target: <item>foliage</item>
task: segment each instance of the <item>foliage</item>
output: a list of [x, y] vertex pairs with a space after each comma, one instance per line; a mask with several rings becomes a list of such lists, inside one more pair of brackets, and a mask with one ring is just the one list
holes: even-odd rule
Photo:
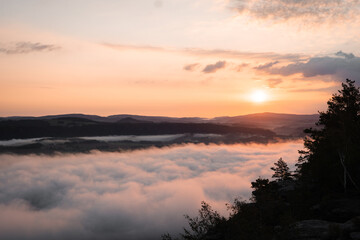
[[254, 181], [256, 182], [251, 182], [251, 188], [255, 189], [252, 192], [252, 196], [251, 200], [254, 202], [260, 201], [268, 196], [269, 190], [270, 190], [269, 185], [270, 183], [268, 179], [266, 179], [259, 177], [259, 178]]
[[[202, 201], [200, 210], [198, 212], [199, 215], [193, 218], [188, 215], [184, 215], [188, 222], [190, 229], [184, 228], [184, 233], [180, 235], [181, 239], [190, 240], [198, 240], [202, 239], [212, 231], [223, 222], [225, 221], [225, 218], [221, 216], [218, 212], [213, 210], [211, 206], [207, 202]], [[170, 234], [162, 234], [162, 240], [177, 240], [172, 238]]]
[[196, 239], [202, 239], [209, 231], [210, 230], [216, 226], [221, 222], [225, 220], [225, 218], [220, 216], [218, 212], [213, 210], [209, 204], [203, 201], [201, 203], [201, 208], [199, 211], [199, 216], [192, 218], [186, 214], [185, 217], [188, 221], [191, 230], [185, 229], [184, 230], [184, 234], [182, 234], [183, 239], [191, 240]]
[[275, 167], [271, 167], [271, 171], [272, 170], [275, 172], [272, 177], [273, 178], [274, 178], [278, 181], [290, 180], [292, 177], [291, 173], [287, 164], [281, 157], [275, 164], [274, 162]]
[[358, 157], [360, 153], [360, 95], [359, 88], [355, 86], [354, 82], [348, 79], [342, 85], [342, 89], [327, 102], [328, 108], [326, 112], [320, 112], [320, 117], [317, 126], [321, 129], [309, 129], [305, 130], [310, 136], [304, 140], [305, 151], [301, 151], [298, 166], [298, 173], [302, 180], [311, 180], [315, 184], [320, 185], [325, 191], [334, 190], [345, 190], [349, 187], [357, 189], [360, 183], [360, 162]]

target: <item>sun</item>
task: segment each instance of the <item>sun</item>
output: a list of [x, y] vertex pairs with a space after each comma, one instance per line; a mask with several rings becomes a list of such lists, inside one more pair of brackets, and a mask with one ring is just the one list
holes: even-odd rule
[[250, 96], [252, 102], [259, 103], [265, 102], [268, 98], [268, 97], [265, 91], [261, 90], [256, 90], [251, 94], [251, 98]]

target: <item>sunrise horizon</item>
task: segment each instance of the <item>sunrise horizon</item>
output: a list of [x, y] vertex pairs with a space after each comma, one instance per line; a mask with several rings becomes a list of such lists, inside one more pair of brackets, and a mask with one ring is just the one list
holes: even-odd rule
[[239, 116], [256, 115], [268, 114], [281, 115], [318, 115], [318, 112], [307, 113], [289, 112], [271, 112], [267, 111], [265, 112], [251, 112], [242, 114], [228, 115], [216, 115], [212, 116], [184, 115], [176, 115], [154, 114], [148, 114], [132, 113], [128, 113], [104, 114], [89, 113], [77, 112], [57, 113], [26, 115], [6, 115], [0, 116], [0, 118], [4, 118], [25, 117], [41, 117], [51, 116], [74, 115], [86, 115], [104, 117], [116, 116], [120, 115], [133, 116], [158, 117], [181, 118], [197, 118], [210, 119], [220, 117], [235, 117]]
[[105, 115], [124, 113], [150, 115], [211, 117], [228, 115], [232, 116], [260, 112], [279, 112], [305, 114], [315, 113], [326, 109], [326, 102], [347, 78], [357, 80], [360, 67], [358, 28], [360, 21], [354, 17], [357, 12], [356, 3], [349, 3], [338, 6], [331, 1], [314, 9], [307, 3], [303, 6], [303, 11], [298, 11], [291, 3], [285, 4], [289, 10], [285, 13], [277, 2], [263, 7], [264, 15], [260, 14], [260, 5], [248, 0], [174, 1], [110, 1], [105, 3], [95, 0], [69, 3], [34, 1], [20, 3], [4, 1], [0, 16], [0, 33], [2, 37], [0, 44], [0, 84], [2, 91], [0, 98], [0, 116], [39, 115], [75, 112]]
[[42, 0], [0, 0], [0, 239], [13, 240], [196, 240], [281, 239], [285, 240], [332, 239], [360, 239], [360, 0]]

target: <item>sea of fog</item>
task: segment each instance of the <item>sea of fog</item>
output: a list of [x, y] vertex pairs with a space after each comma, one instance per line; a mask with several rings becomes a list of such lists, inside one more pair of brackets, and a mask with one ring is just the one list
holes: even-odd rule
[[[94, 140], [104, 142], [111, 142], [126, 141], [139, 142], [143, 141], [150, 142], [169, 142], [183, 137], [188, 134], [169, 134], [167, 135], [125, 135], [115, 136], [97, 136], [79, 137], [76, 139], [89, 140]], [[44, 144], [52, 144], [68, 142], [74, 138], [66, 138], [62, 139], [49, 137], [43, 137], [41, 138], [18, 139], [4, 140], [0, 140], [0, 146], [22, 146], [35, 143], [40, 142]], [[215, 138], [220, 137], [223, 135], [215, 134], [191, 134], [195, 138]]]
[[40, 155], [0, 155], [0, 239], [31, 239], [35, 240], [50, 239], [130, 239], [159, 239], [163, 233], [179, 233], [186, 224], [183, 214], [196, 215], [202, 200], [210, 203], [212, 207], [228, 217], [225, 204], [231, 202], [236, 196], [247, 200], [251, 193], [250, 182], [260, 176], [271, 177], [270, 167], [281, 157], [293, 166], [298, 157], [297, 151], [302, 149], [302, 141], [296, 141], [264, 145], [260, 144], [212, 145], [194, 144], [117, 153], [92, 152], [91, 154], [61, 155], [52, 156]]

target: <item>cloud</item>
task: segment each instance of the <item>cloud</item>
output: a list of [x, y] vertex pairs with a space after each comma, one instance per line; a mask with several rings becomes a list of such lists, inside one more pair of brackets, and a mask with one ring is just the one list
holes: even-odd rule
[[245, 67], [249, 66], [249, 64], [247, 63], [241, 63], [243, 64], [239, 64], [233, 69], [238, 72], [242, 71]]
[[193, 64], [189, 64], [184, 66], [183, 69], [187, 71], [193, 71], [197, 69], [200, 65], [199, 63], [195, 63]]
[[157, 1], [153, 1], [155, 2], [153, 3], [156, 8], [161, 8], [163, 5], [163, 1], [159, 0], [155, 0]]
[[340, 56], [343, 58], [335, 57], [317, 57], [309, 58], [307, 61], [303, 62], [289, 64], [281, 67], [275, 68], [270, 66], [264, 67], [264, 65], [260, 66], [257, 68], [270, 74], [280, 75], [287, 76], [300, 73], [306, 78], [316, 77], [317, 76], [323, 76], [327, 75], [331, 76], [330, 81], [343, 81], [347, 78], [356, 80], [360, 75], [360, 58], [355, 56], [351, 53], [344, 53], [340, 51], [335, 54], [336, 56]]
[[158, 239], [164, 232], [177, 233], [187, 224], [182, 214], [195, 215], [202, 199], [209, 202], [213, 207], [225, 214], [225, 203], [231, 201], [237, 196], [248, 198], [250, 194], [250, 182], [259, 176], [267, 177], [271, 176], [270, 168], [279, 157], [283, 157], [292, 167], [297, 158], [297, 150], [302, 148], [302, 142], [289, 142], [267, 145], [187, 145], [168, 148], [154, 149], [120, 153], [99, 153], [71, 155], [43, 156], [28, 155], [22, 156], [0, 155], [0, 239], [40, 240], [45, 239], [102, 239], [106, 240], [111, 239]]
[[130, 50], [166, 52], [178, 53], [190, 55], [201, 56], [217, 57], [224, 58], [233, 58], [237, 59], [240, 58], [263, 59], [283, 60], [293, 62], [297, 62], [302, 60], [308, 56], [300, 54], [283, 54], [271, 52], [246, 52], [234, 50], [216, 49], [189, 48], [165, 48], [156, 46], [138, 45], [117, 44], [107, 43], [101, 43], [102, 46], [121, 51]]
[[246, 52], [234, 50], [214, 49], [189, 48], [179, 50], [184, 53], [199, 56], [199, 55], [208, 56], [213, 56], [227, 58], [240, 58], [263, 59], [284, 60], [292, 62], [296, 62], [300, 61], [306, 57], [305, 55], [297, 54], [283, 54], [271, 52]]
[[121, 44], [103, 43], [102, 43], [99, 45], [117, 50], [122, 50], [120, 51], [129, 50], [142, 50], [149, 51], [172, 51], [169, 49], [163, 48], [161, 47], [145, 45], [137, 45]]
[[205, 67], [202, 71], [202, 72], [207, 73], [213, 73], [217, 71], [226, 67], [226, 61], [219, 61], [214, 64], [210, 64]]
[[338, 90], [338, 86], [331, 86], [333, 87], [319, 88], [315, 88], [299, 89], [289, 89], [286, 91], [291, 92], [324, 92], [333, 93], [337, 91]]
[[282, 79], [278, 78], [270, 78], [272, 79], [267, 79], [267, 83], [270, 88], [275, 88], [275, 87], [283, 82]]
[[330, 20], [333, 21], [343, 19], [349, 19], [355, 17], [360, 11], [358, 0], [319, 0], [315, 2], [310, 0], [274, 0], [270, 1], [258, 0], [232, 0], [231, 3], [233, 8], [234, 8], [241, 14], [248, 14], [260, 19], [269, 19], [277, 21], [281, 21], [293, 19], [299, 19], [312, 22], [322, 22], [326, 20]]
[[341, 51], [338, 52], [334, 55], [344, 57], [347, 59], [351, 59], [355, 58], [355, 55], [352, 53], [345, 53]]
[[278, 61], [273, 61], [275, 62], [271, 62], [261, 65], [260, 65], [256, 67], [254, 67], [254, 69], [259, 70], [265, 70], [270, 68], [274, 65], [280, 62]]
[[0, 53], [9, 54], [24, 54], [34, 52], [48, 51], [52, 51], [60, 49], [60, 47], [56, 45], [47, 44], [43, 44], [38, 42], [17, 42], [4, 47], [0, 47]]
[[[217, 63], [213, 64], [206, 65], [206, 66], [202, 71], [202, 72], [209, 73], [215, 72], [220, 69], [223, 68], [224, 68], [228, 65], [230, 65], [227, 62], [223, 61], [218, 61]], [[230, 63], [231, 67], [231, 70], [238, 72], [242, 71], [245, 67], [249, 66], [249, 64], [247, 63], [238, 64]], [[202, 64], [197, 63], [193, 63], [195, 64], [189, 64], [184, 66], [183, 69], [187, 71], [194, 71], [198, 69], [201, 65]]]

